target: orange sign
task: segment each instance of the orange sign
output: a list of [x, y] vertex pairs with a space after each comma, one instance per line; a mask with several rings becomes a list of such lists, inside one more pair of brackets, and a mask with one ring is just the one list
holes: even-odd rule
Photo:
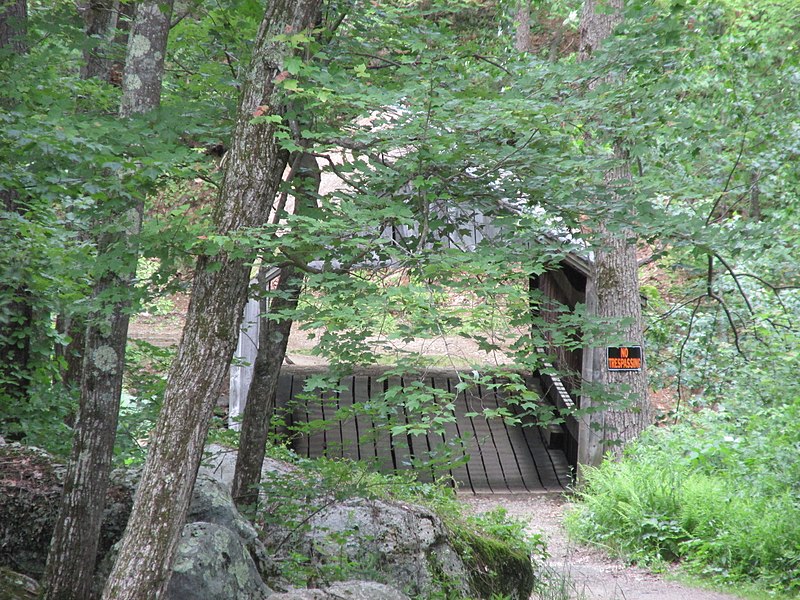
[[609, 371], [641, 371], [643, 354], [641, 346], [630, 346], [628, 347], [607, 347], [607, 367]]

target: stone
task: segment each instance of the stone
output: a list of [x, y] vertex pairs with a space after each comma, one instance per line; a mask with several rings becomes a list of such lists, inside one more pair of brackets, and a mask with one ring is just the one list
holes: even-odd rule
[[252, 524], [237, 510], [229, 491], [221, 482], [206, 473], [200, 473], [196, 481], [187, 518], [187, 523], [198, 522], [214, 523], [235, 533], [247, 549], [251, 556], [261, 577], [266, 580], [277, 577], [278, 571]]
[[35, 580], [27, 576], [13, 571], [4, 567], [0, 567], [0, 600], [37, 600], [39, 596], [39, 585]]
[[318, 565], [337, 565], [344, 561], [357, 566], [359, 578], [382, 581], [411, 595], [456, 597], [468, 595], [470, 578], [464, 563], [451, 545], [448, 532], [439, 518], [429, 510], [419, 506], [404, 503], [355, 498], [323, 505], [295, 535], [297, 539], [288, 544], [279, 544], [285, 537], [285, 529], [279, 526], [264, 531], [267, 547], [279, 553], [298, 552], [310, 557]]
[[293, 589], [286, 592], [276, 593], [270, 596], [268, 600], [410, 600], [408, 596], [389, 586], [376, 582], [355, 580], [335, 583], [323, 589]]
[[195, 522], [184, 526], [173, 566], [173, 571], [167, 591], [166, 600], [185, 600], [191, 598], [206, 600], [229, 600], [235, 598], [246, 598], [250, 600], [265, 600], [271, 595], [271, 591], [262, 580], [250, 553], [237, 534], [225, 527], [211, 523]]
[[408, 596], [393, 588], [380, 583], [368, 581], [347, 581], [335, 583], [329, 586], [326, 591], [332, 600], [409, 600]]
[[[226, 487], [231, 492], [237, 457], [237, 450], [217, 444], [210, 444], [205, 448], [204, 458], [199, 473], [207, 474], [216, 479]], [[296, 472], [296, 468], [289, 463], [265, 457], [262, 468], [262, 479], [265, 474], [277, 475], [289, 475]]]

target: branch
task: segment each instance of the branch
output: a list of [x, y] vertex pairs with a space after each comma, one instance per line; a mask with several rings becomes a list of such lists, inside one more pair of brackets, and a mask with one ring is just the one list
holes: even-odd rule
[[752, 306], [748, 296], [743, 289], [737, 275], [732, 268], [718, 253], [714, 253], [714, 256], [724, 265], [726, 269], [732, 277], [741, 295], [745, 302], [749, 312], [752, 316], [754, 314], [754, 310]]
[[690, 317], [687, 333], [680, 345], [678, 356], [678, 362], [677, 385], [678, 399], [676, 405], [675, 421], [677, 423], [678, 413], [682, 400], [682, 391], [683, 357], [685, 348], [691, 336], [693, 324], [700, 306], [703, 296], [700, 296], [695, 299], [695, 306]]
[[509, 75], [512, 75], [511, 71], [510, 71], [505, 67], [497, 62], [482, 55], [476, 53], [472, 55], [475, 59], [481, 60], [500, 69]]
[[729, 190], [732, 179], [740, 163], [744, 150], [749, 123], [749, 121], [745, 123], [745, 128], [742, 134], [742, 137], [738, 154], [726, 180], [725, 186], [713, 204], [706, 220], [706, 225], [709, 225], [712, 221], [714, 212], [722, 200]]
[[749, 361], [748, 357], [741, 348], [739, 334], [738, 330], [734, 322], [732, 314], [723, 299], [715, 293], [708, 294], [708, 296], [717, 301], [724, 311], [734, 336], [734, 340], [737, 351], [746, 361]]

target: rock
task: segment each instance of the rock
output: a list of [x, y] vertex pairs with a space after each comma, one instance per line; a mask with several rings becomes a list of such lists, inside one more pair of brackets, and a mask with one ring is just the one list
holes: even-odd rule
[[292, 589], [286, 592], [278, 593], [269, 596], [269, 600], [331, 600], [331, 597], [324, 591], [320, 589]]
[[39, 586], [37, 582], [29, 577], [13, 571], [4, 567], [0, 567], [0, 600], [36, 600], [39, 595]]
[[369, 581], [348, 581], [335, 583], [324, 589], [295, 589], [271, 595], [268, 600], [409, 600], [408, 596], [391, 587], [380, 583]]
[[261, 577], [266, 580], [277, 577], [278, 571], [252, 524], [236, 509], [229, 491], [221, 482], [206, 473], [200, 473], [198, 477], [195, 486], [186, 523], [199, 522], [213, 523], [234, 532], [249, 552]]
[[284, 553], [289, 545], [291, 552], [299, 552], [311, 558], [312, 562], [322, 567], [345, 563], [358, 567], [357, 577], [383, 581], [412, 595], [453, 597], [466, 596], [469, 592], [469, 575], [464, 563], [450, 543], [448, 533], [440, 519], [432, 512], [420, 506], [380, 500], [351, 499], [323, 506], [308, 521], [308, 527], [298, 530], [296, 540], [278, 547], [286, 532], [282, 527], [265, 530], [266, 545]]
[[[218, 444], [209, 444], [206, 449], [200, 472], [215, 478], [225, 486], [231, 492], [237, 457], [237, 450], [225, 447]], [[296, 472], [296, 468], [289, 463], [265, 457], [262, 469], [262, 477], [266, 474], [289, 475]]]
[[237, 535], [227, 528], [211, 523], [194, 522], [184, 526], [166, 596], [166, 600], [186, 600], [192, 598], [207, 600], [228, 600], [238, 598], [253, 600], [266, 600], [272, 592], [261, 579], [255, 564], [248, 550]]
[[349, 581], [335, 583], [328, 587], [326, 591], [332, 600], [346, 599], [349, 600], [409, 600], [408, 596], [393, 588], [386, 585], [375, 582], [367, 581]]
[[[13, 444], [0, 447], [0, 564], [37, 579], [43, 574], [50, 540], [57, 516], [63, 485], [64, 467], [48, 454], [37, 449]], [[188, 568], [189, 559], [202, 541], [218, 544], [224, 535], [232, 536], [247, 556], [247, 569], [238, 570], [237, 584], [264, 592], [260, 595], [241, 595], [244, 599], [266, 597], [266, 580], [281, 585], [276, 568], [253, 526], [237, 511], [229, 492], [224, 486], [208, 475], [199, 475], [186, 522], [203, 522], [206, 528], [213, 526], [213, 534], [203, 529], [203, 535], [196, 533], [188, 537], [192, 552], [182, 546], [183, 557], [181, 582], [193, 577], [199, 580], [214, 562], [205, 554], [194, 571]], [[113, 471], [107, 497], [98, 556], [99, 568], [96, 576], [95, 591], [100, 590], [111, 568], [114, 555], [109, 551], [123, 534], [132, 506], [133, 496], [141, 474], [140, 468]], [[230, 557], [233, 542], [228, 540], [224, 552]], [[219, 533], [222, 528], [229, 534]]]

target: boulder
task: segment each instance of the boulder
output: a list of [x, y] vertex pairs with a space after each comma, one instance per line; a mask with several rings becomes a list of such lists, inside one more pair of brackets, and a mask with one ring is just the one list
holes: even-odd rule
[[251, 523], [237, 510], [229, 491], [220, 481], [202, 472], [198, 477], [194, 488], [191, 503], [187, 517], [187, 523], [200, 522], [212, 523], [225, 528], [236, 534], [248, 551], [260, 575], [266, 580], [278, 577], [278, 570], [260, 539], [257, 532]]
[[[0, 445], [0, 561], [0, 565], [37, 579], [43, 574], [50, 540], [58, 513], [65, 469], [44, 451], [16, 444]], [[227, 489], [212, 477], [201, 474], [196, 483], [186, 523], [203, 522], [206, 526], [201, 536], [197, 531], [184, 539], [192, 548], [180, 547], [179, 552], [185, 552], [181, 564], [183, 571], [179, 581], [186, 581], [191, 578], [202, 579], [203, 572], [212, 561], [208, 556], [198, 554], [198, 547], [204, 542], [219, 544], [225, 533], [218, 530], [223, 529], [235, 538], [235, 543], [242, 547], [247, 555], [247, 568], [237, 571], [239, 585], [245, 574], [254, 577], [249, 586], [266, 594], [265, 580], [279, 582], [276, 568], [253, 526], [237, 510]], [[96, 576], [95, 591], [99, 591], [110, 570], [114, 555], [110, 549], [121, 537], [129, 517], [135, 491], [141, 472], [139, 468], [113, 471], [107, 496], [98, 557], [99, 568]], [[194, 574], [188, 566], [191, 556], [202, 556]], [[232, 556], [230, 541], [223, 545], [226, 556]], [[214, 528], [213, 534], [207, 531], [210, 523]]]
[[191, 598], [206, 600], [228, 600], [236, 598], [245, 598], [249, 600], [266, 600], [272, 592], [262, 580], [250, 553], [237, 534], [225, 527], [213, 523], [195, 522], [186, 524], [182, 532], [166, 596], [166, 600], [185, 600]]
[[409, 600], [408, 596], [389, 586], [371, 581], [346, 581], [335, 583], [324, 589], [295, 589], [271, 595], [268, 600]]
[[375, 582], [367, 581], [347, 581], [335, 583], [328, 587], [326, 591], [332, 600], [409, 600], [408, 596], [389, 586]]
[[4, 567], [0, 567], [0, 600], [37, 600], [39, 596], [39, 586], [37, 582], [29, 577], [13, 571]]
[[323, 505], [307, 522], [307, 526], [298, 529], [292, 542], [285, 544], [286, 529], [280, 526], [266, 529], [264, 533], [267, 546], [277, 553], [301, 553], [310, 558], [314, 567], [336, 567], [344, 563], [360, 578], [383, 581], [414, 596], [430, 596], [461, 597], [469, 595], [469, 576], [466, 566], [451, 542], [448, 531], [436, 515], [423, 507], [404, 503], [355, 498]]
[[[208, 475], [219, 481], [230, 493], [232, 486], [238, 451], [218, 444], [210, 444], [205, 449], [204, 457], [199, 473]], [[262, 468], [262, 477], [267, 474], [281, 476], [288, 476], [298, 471], [295, 467], [288, 463], [265, 456]]]

